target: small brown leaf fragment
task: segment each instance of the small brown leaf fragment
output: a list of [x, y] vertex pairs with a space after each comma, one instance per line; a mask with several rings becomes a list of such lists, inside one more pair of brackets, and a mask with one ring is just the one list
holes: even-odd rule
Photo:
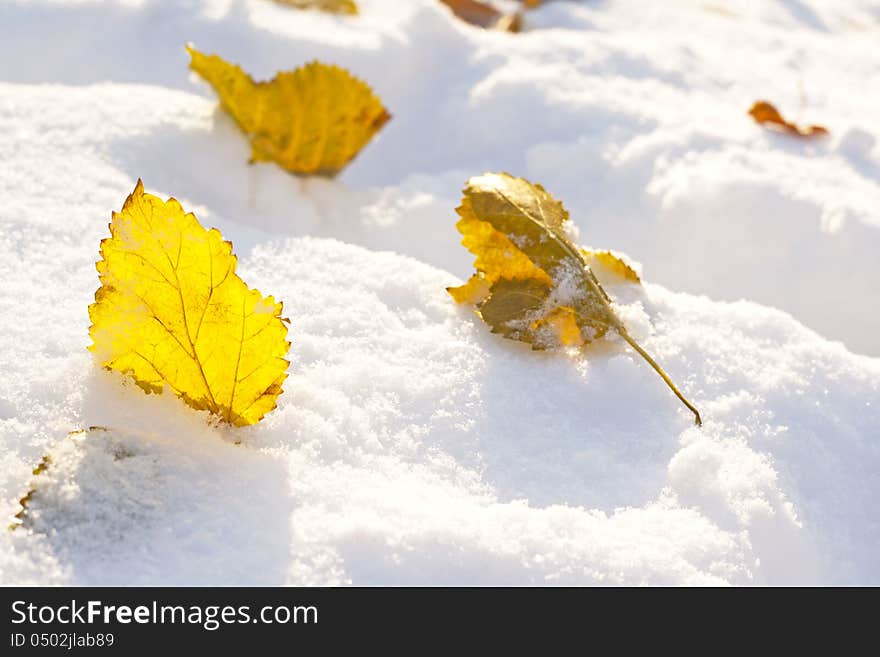
[[795, 136], [804, 137], [811, 137], [822, 136], [828, 134], [828, 130], [824, 127], [819, 125], [811, 125], [803, 127], [784, 119], [781, 114], [774, 105], [766, 101], [756, 101], [748, 112], [757, 123]]
[[355, 15], [359, 14], [357, 4], [352, 0], [274, 0], [278, 3], [300, 9], [315, 9], [330, 13], [350, 15]]
[[520, 13], [505, 14], [488, 4], [477, 0], [439, 0], [444, 4], [449, 7], [458, 18], [472, 25], [486, 29], [491, 29], [515, 33], [520, 31], [522, 27], [522, 19]]

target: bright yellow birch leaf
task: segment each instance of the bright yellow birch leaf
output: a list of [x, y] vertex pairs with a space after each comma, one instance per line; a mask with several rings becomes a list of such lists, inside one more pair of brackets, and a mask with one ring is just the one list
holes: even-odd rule
[[237, 259], [217, 229], [205, 230], [192, 213], [186, 213], [176, 199], [163, 200], [145, 193], [140, 180], [120, 211], [112, 213], [111, 237], [101, 241], [101, 260], [96, 264], [101, 284], [89, 309], [91, 350], [100, 366], [129, 375], [147, 392], [161, 392], [166, 386], [195, 409], [207, 410], [234, 425], [254, 424], [275, 407], [288, 366], [287, 320], [281, 317], [282, 303], [249, 288], [236, 273]]
[[457, 227], [463, 236], [462, 242], [476, 257], [474, 275], [465, 285], [448, 290], [457, 302], [474, 304], [476, 312], [490, 327], [493, 332], [531, 345], [534, 350], [564, 346], [580, 346], [600, 338], [609, 331], [615, 331], [659, 374], [674, 393], [694, 415], [697, 426], [702, 423], [699, 412], [682, 394], [661, 367], [630, 335], [612, 307], [612, 302], [590, 268], [591, 259], [624, 280], [638, 282], [636, 272], [619, 258], [608, 251], [585, 251], [574, 244], [567, 231], [568, 211], [542, 187], [504, 173], [488, 173], [470, 179], [465, 187]]
[[358, 15], [358, 9], [357, 4], [352, 0], [274, 0], [278, 3], [300, 9], [315, 9], [331, 13], [351, 15]]
[[191, 59], [190, 68], [210, 83], [219, 96], [221, 105], [232, 117], [251, 142], [251, 161], [272, 161], [294, 174], [333, 176], [345, 167], [385, 124], [392, 117], [368, 85], [341, 68], [314, 61], [292, 71], [279, 72], [270, 82], [256, 82], [238, 66], [227, 62], [217, 55], [206, 55], [187, 45]]

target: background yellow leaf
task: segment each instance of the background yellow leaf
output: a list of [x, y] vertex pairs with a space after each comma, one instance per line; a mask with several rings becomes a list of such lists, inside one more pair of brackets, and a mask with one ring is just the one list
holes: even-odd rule
[[352, 0], [274, 0], [278, 3], [294, 7], [298, 9], [316, 9], [331, 13], [354, 15], [358, 14], [358, 8], [356, 3]]
[[160, 392], [166, 385], [195, 409], [206, 409], [235, 425], [253, 424], [274, 408], [286, 376], [288, 347], [286, 320], [281, 318], [282, 304], [249, 288], [236, 274], [237, 259], [230, 245], [216, 229], [207, 230], [173, 198], [166, 201], [145, 193], [140, 180], [120, 212], [113, 212], [110, 237], [101, 241], [101, 259], [97, 264], [101, 285], [90, 308], [92, 351], [101, 366], [130, 375], [145, 391]]
[[476, 312], [495, 333], [530, 344], [535, 350], [559, 346], [579, 346], [602, 337], [609, 331], [615, 331], [654, 368], [675, 394], [693, 412], [697, 425], [702, 424], [699, 412], [680, 392], [665, 372], [629, 334], [612, 307], [611, 301], [589, 266], [591, 260], [623, 280], [638, 282], [638, 276], [632, 268], [609, 251], [588, 251], [575, 246], [567, 232], [568, 212], [542, 187], [506, 173], [488, 173], [470, 179], [465, 187], [463, 201], [457, 211], [461, 218], [456, 225], [463, 236], [462, 244], [475, 254], [476, 273], [465, 285], [448, 290], [457, 302], [474, 304]]
[[251, 141], [252, 161], [273, 161], [289, 171], [298, 174], [334, 175], [347, 165], [391, 117], [369, 86], [339, 67], [313, 61], [292, 71], [279, 72], [270, 82], [256, 82], [238, 66], [227, 62], [217, 55], [206, 55], [188, 46], [191, 57], [190, 67], [211, 84], [219, 95], [221, 104]]

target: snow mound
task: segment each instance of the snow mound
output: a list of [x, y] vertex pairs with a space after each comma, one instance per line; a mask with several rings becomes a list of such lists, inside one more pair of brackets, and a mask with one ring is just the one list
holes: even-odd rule
[[[278, 408], [258, 426], [242, 430], [215, 428], [171, 396], [148, 396], [116, 376], [94, 370], [78, 355], [66, 386], [86, 392], [73, 423], [112, 428], [61, 441], [56, 464], [40, 477], [27, 528], [6, 535], [14, 557], [57, 565], [36, 575], [18, 567], [3, 579], [85, 583], [372, 584], [781, 583], [879, 581], [875, 546], [880, 532], [872, 509], [877, 490], [868, 484], [880, 464], [878, 444], [867, 438], [878, 424], [879, 364], [824, 341], [782, 313], [748, 303], [720, 304], [654, 287], [613, 289], [631, 326], [700, 406], [707, 420], [700, 431], [651, 370], [620, 343], [599, 344], [579, 356], [537, 353], [491, 334], [442, 290], [454, 277], [410, 259], [321, 239], [300, 238], [262, 246], [244, 263], [244, 279], [282, 298], [292, 322], [293, 366]], [[53, 379], [30, 393], [38, 399], [60, 385]]]
[[[880, 359], [860, 356], [804, 327], [799, 320], [864, 352], [877, 354], [878, 225], [880, 155], [870, 85], [876, 70], [875, 15], [849, 2], [726, 3], [727, 13], [679, 2], [663, 20], [642, 2], [550, 3], [529, 15], [533, 31], [514, 37], [470, 29], [432, 1], [369, 2], [358, 21], [289, 10], [263, 0], [144, 2], [30, 0], [0, 5], [0, 330], [0, 512], [11, 518], [42, 454], [53, 453], [53, 466], [38, 478], [26, 526], [0, 534], [0, 584], [634, 584], [879, 584]], [[248, 430], [217, 427], [170, 396], [152, 396], [94, 367], [86, 351], [89, 303], [98, 284], [94, 264], [108, 221], [140, 176], [151, 194], [172, 196], [235, 244], [244, 280], [283, 301], [291, 323], [291, 371], [277, 410]], [[501, 168], [543, 183], [568, 206], [585, 242], [626, 252], [644, 265], [645, 287], [609, 287], [629, 328], [701, 410], [706, 423], [700, 431], [653, 371], [619, 341], [602, 341], [581, 354], [539, 353], [497, 337], [443, 291], [469, 274], [471, 260], [452, 224], [466, 177]], [[263, 78], [317, 56], [349, 67], [375, 87], [396, 117], [337, 181], [295, 179], [270, 165], [247, 166], [248, 147], [207, 89], [188, 79], [184, 42], [222, 53]], [[804, 119], [829, 124], [831, 139], [804, 145], [758, 129], [744, 114], [752, 100], [767, 96], [784, 110], [801, 107], [800, 88], [806, 89]], [[720, 302], [670, 289], [763, 302]]]

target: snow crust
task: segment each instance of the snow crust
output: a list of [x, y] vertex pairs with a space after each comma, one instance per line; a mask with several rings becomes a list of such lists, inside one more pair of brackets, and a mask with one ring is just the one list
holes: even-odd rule
[[[528, 31], [515, 37], [469, 29], [431, 1], [363, 2], [356, 21], [290, 10], [267, 1], [149, 2], [32, 2], [0, 3], [0, 363], [0, 511], [8, 519], [31, 480], [30, 470], [48, 450], [56, 461], [40, 479], [28, 527], [0, 534], [1, 584], [879, 584], [880, 363], [877, 249], [880, 154], [876, 142], [878, 8], [855, 2], [724, 3], [552, 2], [528, 16]], [[147, 396], [121, 378], [95, 369], [85, 350], [99, 239], [139, 176], [151, 193], [175, 198], [234, 243], [245, 281], [283, 301], [291, 323], [292, 365], [278, 409], [255, 428], [220, 428], [169, 396]], [[641, 263], [645, 287], [609, 287], [629, 328], [701, 409], [706, 425], [698, 430], [655, 374], [621, 342], [603, 341], [580, 354], [538, 353], [495, 336], [443, 291], [469, 276], [471, 259], [453, 227], [463, 181], [485, 170], [507, 170], [542, 183], [567, 205], [584, 243], [621, 250]], [[260, 77], [316, 57], [346, 66], [376, 88], [395, 118], [337, 181], [296, 179], [270, 165], [247, 166], [248, 146], [206, 88], [188, 77], [183, 42], [231, 58]], [[805, 143], [761, 131], [745, 114], [751, 101], [766, 97], [794, 119], [827, 124], [829, 140]], [[112, 428], [66, 438], [67, 431], [95, 425]]]

